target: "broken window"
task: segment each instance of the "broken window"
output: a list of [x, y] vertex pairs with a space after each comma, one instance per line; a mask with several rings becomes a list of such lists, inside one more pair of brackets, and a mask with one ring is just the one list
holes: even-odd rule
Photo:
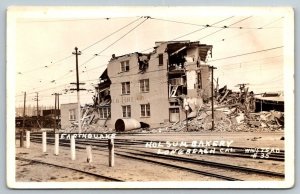
[[122, 106], [122, 114], [124, 118], [130, 118], [131, 116], [131, 106], [129, 105], [125, 105], [127, 106]]
[[110, 118], [110, 110], [111, 112], [110, 107], [102, 107], [100, 108], [99, 109], [99, 118], [101, 119], [105, 119]]
[[128, 72], [129, 70], [129, 61], [128, 60], [126, 61], [122, 61], [121, 64], [121, 72]]
[[122, 82], [122, 94], [130, 94], [130, 82]]
[[69, 112], [69, 120], [71, 121], [76, 120], [75, 109], [70, 109]]
[[150, 117], [150, 104], [141, 104], [141, 117]]
[[142, 79], [144, 80], [140, 80], [140, 92], [149, 92], [149, 79]]
[[198, 89], [202, 89], [202, 83], [201, 70], [200, 73], [197, 74], [198, 85]]
[[148, 58], [145, 58], [145, 56], [143, 57], [138, 57], [138, 59], [139, 69], [141, 73], [144, 73], [148, 67]]
[[163, 65], [163, 54], [159, 54], [158, 56], [159, 60], [159, 65]]

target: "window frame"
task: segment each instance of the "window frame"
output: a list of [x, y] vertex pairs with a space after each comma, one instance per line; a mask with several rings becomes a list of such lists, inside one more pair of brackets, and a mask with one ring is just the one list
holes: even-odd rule
[[[122, 82], [121, 85], [121, 94], [124, 95], [129, 95], [130, 93], [130, 82]], [[123, 88], [123, 84], [124, 86], [124, 91]]]
[[126, 61], [121, 61], [120, 64], [120, 71], [123, 72], [129, 72], [130, 70], [130, 65], [129, 60], [124, 60]]
[[[75, 121], [76, 119], [76, 112], [74, 108], [73, 109], [69, 109], [69, 121]], [[73, 114], [71, 114], [72, 111]]]
[[110, 107], [100, 107], [99, 110], [99, 118], [102, 119], [110, 119], [111, 117], [111, 113], [110, 115], [111, 109]]
[[[124, 105], [120, 106], [122, 107], [122, 117], [125, 118], [131, 118], [131, 105]], [[124, 107], [125, 109], [125, 116], [124, 113]]]
[[[140, 89], [141, 94], [142, 93], [146, 93], [150, 92], [150, 83], [149, 79], [142, 79], [140, 81], [139, 79], [140, 88], [139, 86]], [[148, 84], [149, 85], [146, 84], [147, 82]], [[143, 88], [142, 86], [143, 84]]]
[[140, 112], [140, 117], [146, 118], [144, 117], [148, 118], [146, 117], [151, 117], [151, 108], [149, 103], [147, 104], [140, 104], [140, 109], [141, 107]]

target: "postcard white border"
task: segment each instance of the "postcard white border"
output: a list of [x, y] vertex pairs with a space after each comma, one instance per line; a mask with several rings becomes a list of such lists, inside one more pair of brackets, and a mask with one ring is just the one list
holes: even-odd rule
[[[294, 144], [295, 140], [294, 117], [294, 19], [294, 13], [292, 8], [288, 7], [190, 7], [181, 7], [177, 6], [171, 7], [154, 6], [140, 7], [111, 7], [107, 6], [99, 7], [79, 7], [53, 6], [46, 7], [16, 6], [8, 7], [7, 18], [7, 86], [6, 84], [7, 100], [7, 147], [6, 151], [7, 159], [7, 185], [11, 188], [290, 188], [294, 185], [295, 175], [295, 155]], [[71, 18], [82, 17], [86, 18], [107, 17], [108, 14], [112, 17], [125, 16], [139, 16], [150, 15], [154, 12], [163, 15], [175, 16], [179, 14], [190, 16], [192, 14], [196, 16], [227, 16], [236, 15], [240, 16], [247, 15], [256, 15], [254, 16], [265, 15], [284, 16], [284, 83], [285, 105], [285, 181], [236, 181], [230, 182], [204, 181], [182, 182], [172, 181], [150, 182], [126, 182], [122, 183], [118, 182], [43, 182], [39, 183], [27, 182], [15, 182], [15, 148], [15, 130], [15, 77], [16, 73], [15, 62], [16, 20], [24, 18], [35, 18], [42, 19], [50, 16], [54, 18], [62, 18], [67, 16]], [[185, 12], [181, 11], [185, 8]]]

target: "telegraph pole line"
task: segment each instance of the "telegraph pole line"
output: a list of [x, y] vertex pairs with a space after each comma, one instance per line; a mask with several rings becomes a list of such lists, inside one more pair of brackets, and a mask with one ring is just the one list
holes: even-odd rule
[[[57, 98], [56, 102], [57, 104], [56, 108], [58, 109], [55, 111], [59, 113], [57, 114], [56, 115], [56, 116], [59, 120], [60, 113], [59, 100], [59, 96], [63, 94], [57, 93], [56, 94]], [[58, 129], [59, 129], [58, 125], [57, 128]]]
[[54, 113], [54, 134], [56, 131], [57, 125], [56, 127], [57, 123], [57, 121], [56, 118], [57, 120], [56, 114], [57, 116], [56, 111], [57, 97], [57, 93], [55, 93], [55, 100]]
[[75, 52], [72, 52], [73, 56], [74, 54], [76, 58], [76, 83], [70, 83], [72, 84], [76, 84], [76, 89], [72, 88], [71, 90], [75, 90], [77, 91], [77, 95], [78, 111], [78, 125], [79, 133], [81, 133], [81, 112], [80, 108], [81, 110], [80, 103], [80, 90], [84, 90], [85, 89], [80, 89], [79, 85], [83, 84], [85, 83], [81, 83], [79, 82], [79, 78], [78, 61], [78, 55], [81, 55], [81, 51], [80, 50], [79, 52], [77, 47], [75, 47]]
[[59, 109], [59, 95], [62, 95], [58, 93], [54, 93], [50, 95], [55, 95], [55, 99], [54, 112], [54, 134], [56, 131], [57, 128], [58, 130], [57, 123], [57, 117], [60, 115], [57, 115], [57, 113]]
[[39, 106], [38, 101], [39, 103], [39, 96], [37, 91], [36, 93], [36, 97], [32, 100], [35, 100], [37, 103], [36, 112], [37, 110], [37, 123], [40, 128], [39, 119], [39, 115], [40, 117], [39, 112]]
[[57, 97], [57, 93], [52, 93], [54, 94], [50, 94], [55, 96], [55, 100], [54, 113], [54, 134], [56, 131], [56, 111]]
[[24, 100], [23, 115], [23, 119], [22, 130], [20, 132], [20, 147], [23, 147], [24, 142], [23, 135], [23, 134], [25, 130], [25, 121], [26, 107], [26, 92], [24, 92]]
[[211, 70], [211, 100], [212, 116], [212, 126], [211, 130], [214, 130], [214, 88], [213, 84], [214, 76], [213, 71], [214, 73], [214, 69], [218, 69], [217, 68], [213, 66], [209, 66], [209, 67]]

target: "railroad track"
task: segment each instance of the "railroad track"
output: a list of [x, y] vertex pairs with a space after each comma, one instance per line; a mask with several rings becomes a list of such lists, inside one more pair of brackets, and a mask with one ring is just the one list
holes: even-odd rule
[[90, 172], [85, 171], [78, 169], [70, 167], [68, 167], [56, 164], [48, 163], [43, 161], [37, 160], [28, 159], [20, 157], [15, 157], [16, 160], [24, 161], [29, 162], [33, 164], [40, 164], [44, 165], [58, 168], [65, 169], [77, 172], [91, 176], [105, 180], [110, 181], [121, 182], [125, 182], [122, 180], [118, 179], [102, 175]]
[[[222, 180], [232, 181], [243, 180], [232, 176], [227, 176], [228, 172], [232, 172], [239, 173], [245, 176], [252, 176], [252, 175], [272, 178], [283, 179], [285, 174], [269, 171], [263, 170], [232, 165], [189, 158], [182, 157], [170, 155], [163, 155], [151, 152], [140, 150], [137, 146], [145, 143], [147, 141], [135, 141], [123, 139], [119, 141], [119, 139], [115, 139], [115, 154], [121, 157], [142, 161], [163, 166], [185, 171], [191, 172], [197, 174], [216, 178]], [[91, 145], [96, 147], [92, 149], [103, 150], [107, 150], [107, 141], [99, 140], [81, 139], [76, 140], [76, 149], [85, 149], [84, 145]], [[60, 146], [69, 147], [70, 145], [70, 140], [60, 140]], [[41, 143], [41, 137], [33, 136], [31, 139], [32, 142]], [[47, 142], [49, 144], [54, 144], [54, 137], [48, 137]], [[205, 171], [193, 168], [196, 164], [196, 168], [204, 167]], [[192, 167], [181, 166], [183, 165], [178, 163], [178, 162], [192, 166]], [[279, 157], [284, 157], [284, 154], [276, 156]], [[218, 173], [207, 172], [211, 171], [215, 172], [218, 171]], [[239, 149], [238, 147], [235, 148]]]
[[[228, 153], [221, 152], [221, 149], [225, 149], [228, 147], [222, 147], [224, 146], [219, 147], [214, 147], [215, 151], [214, 155], [219, 156], [229, 157], [246, 158], [251, 158], [252, 152], [245, 153], [246, 149], [250, 150], [253, 148], [241, 147], [237, 147], [231, 146], [230, 148], [234, 148], [234, 152], [226, 152]], [[121, 139], [115, 139], [114, 143], [116, 148], [124, 147], [133, 146], [136, 148], [145, 148], [145, 144], [150, 141], [143, 140]], [[83, 139], [77, 139], [76, 142], [81, 144], [97, 146], [98, 147], [103, 147], [103, 148], [107, 147], [107, 140], [103, 140]], [[268, 158], [264, 157], [265, 158], [259, 158], [262, 160], [283, 161], [285, 160], [284, 155], [284, 150], [280, 150], [280, 154], [275, 152], [269, 154]], [[38, 140], [42, 139], [41, 138], [41, 134], [37, 134], [32, 134], [31, 137], [31, 141]], [[49, 134], [47, 138], [47, 141], [53, 143], [54, 141], [54, 136], [53, 134]], [[65, 139], [60, 139], [60, 144], [68, 143], [70, 141]], [[174, 147], [166, 148], [159, 148], [162, 150], [168, 150], [170, 151], [174, 149]], [[185, 149], [194, 149], [194, 147], [185, 147]], [[158, 143], [161, 141], [151, 141], [154, 142]], [[213, 147], [208, 147], [206, 148], [210, 149]]]

